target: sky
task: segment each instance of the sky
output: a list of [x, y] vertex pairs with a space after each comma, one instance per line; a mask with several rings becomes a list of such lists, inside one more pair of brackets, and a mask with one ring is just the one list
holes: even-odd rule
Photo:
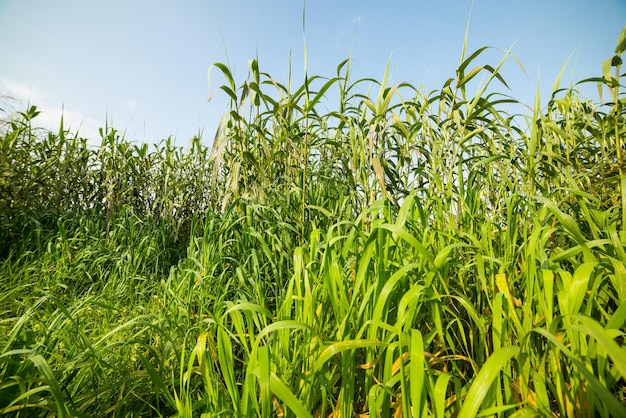
[[[229, 109], [226, 94], [216, 89], [225, 81], [215, 67], [207, 77], [214, 62], [227, 64], [239, 86], [247, 77], [249, 60], [258, 59], [260, 70], [287, 85], [290, 65], [294, 86], [299, 86], [306, 68], [308, 75], [333, 77], [340, 62], [351, 57], [351, 80], [368, 77], [381, 81], [389, 62], [391, 83], [408, 82], [427, 91], [440, 89], [459, 64], [469, 17], [468, 53], [484, 46], [493, 46], [475, 63], [496, 65], [509, 47], [525, 68], [525, 72], [510, 58], [502, 70], [511, 90], [496, 89], [531, 106], [538, 86], [544, 105], [563, 66], [568, 63], [561, 84], [566, 87], [585, 78], [601, 76], [602, 61], [612, 56], [620, 33], [626, 24], [626, 0], [473, 0], [444, 0], [385, 1], [361, 0], [171, 0], [0, 0], [0, 97], [9, 96], [16, 100], [0, 100], [0, 108], [23, 110], [29, 102], [43, 111], [36, 121], [45, 128], [58, 130], [61, 114], [66, 127], [98, 144], [100, 127], [113, 126], [132, 141], [155, 143], [170, 136], [182, 147], [195, 135], [201, 134], [204, 142], [210, 146], [221, 115]], [[599, 101], [595, 86], [580, 92], [592, 101]]]

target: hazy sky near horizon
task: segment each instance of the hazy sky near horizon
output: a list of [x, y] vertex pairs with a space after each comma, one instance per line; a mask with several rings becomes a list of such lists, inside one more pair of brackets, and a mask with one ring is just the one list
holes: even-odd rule
[[[391, 83], [408, 82], [429, 91], [441, 88], [446, 79], [453, 77], [459, 62], [472, 0], [413, 1], [321, 0], [298, 0], [214, 0], [198, 1], [134, 0], [0, 0], [0, 94], [20, 99], [22, 107], [29, 101], [43, 110], [38, 122], [49, 128], [58, 129], [61, 111], [73, 130], [79, 128], [82, 135], [98, 140], [98, 128], [108, 122], [132, 140], [154, 142], [173, 134], [178, 145], [186, 145], [192, 136], [202, 132], [205, 143], [210, 144], [220, 116], [229, 109], [226, 95], [218, 91], [210, 102], [211, 94], [224, 80], [214, 68], [209, 87], [207, 75], [213, 62], [228, 64], [238, 84], [246, 79], [249, 60], [258, 57], [260, 70], [271, 74], [278, 81], [286, 85], [290, 60], [294, 84], [299, 87], [304, 69], [303, 40], [306, 36], [307, 74], [334, 77], [338, 63], [351, 56], [353, 80], [370, 76], [380, 81], [391, 56]], [[601, 61], [612, 56], [619, 35], [626, 22], [626, 0], [475, 0], [470, 19], [468, 53], [485, 46], [511, 50], [524, 66], [528, 78], [510, 58], [503, 71], [512, 91], [498, 90], [531, 105], [538, 82], [545, 101], [563, 65], [570, 60], [561, 85], [601, 75]], [[494, 48], [475, 63], [496, 65], [504, 53]], [[594, 87], [582, 93], [597, 102]]]

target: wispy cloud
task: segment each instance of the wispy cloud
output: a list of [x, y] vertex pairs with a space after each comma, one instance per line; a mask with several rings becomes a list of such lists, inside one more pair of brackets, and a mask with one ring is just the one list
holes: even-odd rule
[[339, 35], [340, 39], [333, 46], [333, 50], [339, 50], [343, 49], [345, 44], [348, 43], [345, 38], [351, 33], [355, 33], [354, 32], [359, 23], [363, 21], [362, 15], [357, 15], [352, 17], [351, 24], [352, 22], [352, 26], [346, 25], [340, 30]]
[[20, 101], [34, 103], [42, 102], [46, 98], [47, 94], [44, 90], [37, 87], [31, 84], [20, 83], [3, 78], [0, 81], [0, 87], [7, 95]]
[[124, 105], [127, 109], [132, 110], [134, 110], [137, 106], [138, 105], [136, 101], [132, 99], [127, 99], [124, 101]]
[[12, 80], [2, 78], [0, 81], [0, 93], [5, 94], [18, 101], [17, 109], [22, 111], [28, 103], [37, 106], [38, 110], [41, 112], [33, 122], [37, 126], [52, 131], [57, 131], [60, 126], [61, 119], [63, 117], [64, 129], [80, 136], [88, 139], [90, 144], [100, 144], [99, 128], [103, 125], [98, 120], [75, 110], [48, 104], [45, 99], [49, 96], [45, 90], [35, 85], [17, 82]]
[[41, 113], [37, 118], [40, 125], [44, 128], [53, 131], [58, 130], [61, 119], [63, 117], [64, 129], [80, 136], [88, 139], [90, 144], [96, 145], [100, 143], [99, 129], [102, 125], [97, 119], [87, 116], [80, 112], [60, 107], [43, 105], [40, 107]]

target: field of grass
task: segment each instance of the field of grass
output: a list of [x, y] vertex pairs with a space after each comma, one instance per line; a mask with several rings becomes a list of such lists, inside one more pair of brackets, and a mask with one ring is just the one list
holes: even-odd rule
[[233, 101], [210, 148], [196, 137], [183, 149], [167, 139], [154, 146], [131, 143], [110, 127], [102, 128], [102, 145], [94, 148], [61, 126], [56, 133], [33, 128], [38, 109], [33, 105], [0, 125], [0, 414], [19, 417], [43, 416], [320, 417], [626, 416], [626, 146], [626, 101], [620, 79], [621, 54], [626, 48], [626, 28], [619, 38], [615, 56], [604, 64], [604, 74], [581, 83], [597, 83], [604, 93], [594, 102], [556, 84], [551, 100], [522, 114], [508, 114], [516, 99], [496, 92], [507, 88], [499, 70], [510, 54], [495, 65], [480, 63], [485, 49], [464, 55], [456, 72], [440, 90], [427, 93], [408, 84], [388, 85], [386, 74], [382, 81], [350, 79], [350, 60], [341, 63], [332, 77], [310, 76], [296, 89], [281, 84], [250, 61], [248, 79], [238, 86], [225, 65], [214, 65], [227, 81], [221, 88]]

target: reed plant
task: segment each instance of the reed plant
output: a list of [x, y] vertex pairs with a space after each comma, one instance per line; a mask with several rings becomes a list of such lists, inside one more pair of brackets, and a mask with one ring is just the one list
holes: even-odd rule
[[298, 88], [278, 82], [251, 60], [247, 79], [238, 84], [227, 66], [214, 64], [226, 81], [221, 90], [232, 100], [210, 148], [199, 137], [178, 148], [170, 138], [152, 146], [134, 144], [106, 125], [98, 148], [63, 128], [51, 133], [32, 128], [38, 110], [33, 105], [2, 125], [0, 164], [0, 413], [12, 416], [271, 416], [323, 417], [626, 416], [626, 262], [624, 149], [626, 118], [619, 68], [626, 45], [626, 28], [601, 76], [580, 83], [597, 83], [610, 100], [591, 101], [556, 81], [549, 103], [542, 105], [539, 90], [531, 113], [509, 114], [518, 101], [496, 91], [508, 88], [500, 68], [515, 57], [507, 50], [496, 66], [480, 63], [487, 48], [463, 54], [457, 70], [438, 91], [426, 92], [407, 83], [390, 84], [387, 70], [381, 79], [351, 79], [350, 59], [340, 63], [332, 77], [308, 76]]

